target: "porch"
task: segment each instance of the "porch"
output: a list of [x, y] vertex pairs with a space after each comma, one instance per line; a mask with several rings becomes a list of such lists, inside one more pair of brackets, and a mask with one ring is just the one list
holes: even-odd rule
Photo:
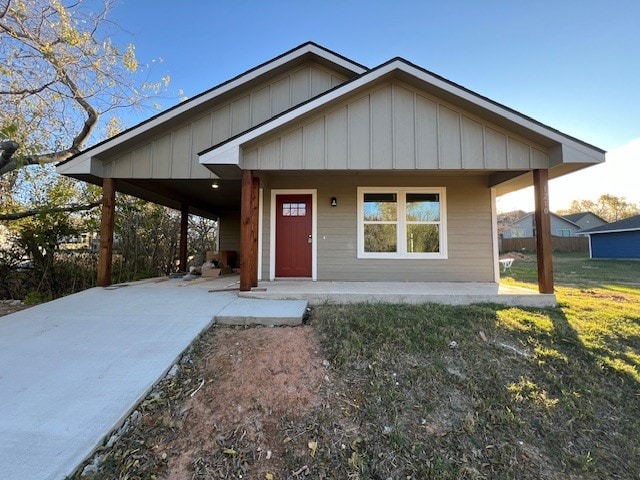
[[401, 303], [417, 304], [422, 303], [437, 303], [451, 305], [467, 305], [481, 303], [493, 303], [511, 306], [544, 308], [557, 306], [555, 294], [544, 294], [530, 289], [493, 283], [427, 282], [347, 282], [325, 281], [283, 280], [263, 281], [249, 291], [238, 292], [240, 297], [263, 299], [306, 299], [311, 306], [326, 303], [336, 303], [340, 304], [366, 302]]

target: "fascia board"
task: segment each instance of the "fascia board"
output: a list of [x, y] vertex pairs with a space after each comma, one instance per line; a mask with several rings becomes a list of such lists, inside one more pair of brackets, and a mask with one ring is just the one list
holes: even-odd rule
[[[593, 159], [593, 163], [599, 163], [604, 161], [604, 153], [598, 149], [591, 148], [539, 123], [528, 119], [514, 111], [501, 106], [470, 91], [450, 83], [430, 73], [412, 65], [408, 65], [405, 71], [430, 84], [436, 87], [454, 95], [479, 107], [547, 138], [560, 144], [582, 153]], [[584, 162], [584, 158], [579, 161]]]
[[368, 71], [366, 68], [334, 53], [324, 49], [313, 43], [308, 43], [241, 75], [207, 92], [175, 106], [153, 118], [126, 131], [110, 140], [90, 148], [64, 163], [73, 167], [69, 173], [77, 173], [75, 167], [85, 160], [89, 156], [95, 157], [122, 143], [126, 142], [187, 112], [227, 92], [237, 88], [275, 69], [310, 53], [336, 64], [359, 75]]
[[636, 227], [633, 228], [621, 229], [620, 229], [591, 232], [582, 232], [583, 235], [594, 235], [612, 233], [619, 233], [633, 231], [639, 231], [640, 229], [640, 228]]
[[401, 71], [460, 98], [509, 121], [547, 138], [561, 145], [561, 149], [559, 157], [561, 163], [565, 163], [565, 153], [569, 163], [599, 163], [604, 162], [604, 153], [598, 149], [588, 147], [560, 133], [528, 119], [510, 110], [469, 91], [448, 82], [400, 59], [394, 59], [331, 91], [283, 114], [245, 133], [231, 139], [217, 147], [200, 152], [200, 163], [205, 164], [211, 163], [217, 149], [229, 145], [240, 146], [297, 119], [311, 111], [361, 88], [394, 71]]
[[240, 167], [240, 146], [237, 144], [224, 144], [221, 148], [210, 151], [199, 158], [200, 164], [205, 165], [234, 165]]
[[245, 133], [231, 139], [214, 148], [199, 153], [200, 161], [201, 164], [207, 164], [216, 163], [212, 160], [217, 157], [218, 151], [222, 151], [228, 146], [239, 147], [246, 143], [274, 130], [279, 127], [295, 120], [313, 110], [319, 108], [328, 103], [350, 93], [359, 88], [387, 74], [396, 68], [392, 62], [369, 73], [365, 74], [341, 87], [336, 88], [298, 107], [288, 111], [273, 120], [268, 121]]
[[69, 174], [90, 174], [94, 173], [95, 168], [92, 168], [94, 162], [92, 156], [85, 156], [83, 157], [77, 157], [72, 161], [68, 163], [61, 163], [55, 166], [57, 173], [62, 175]]

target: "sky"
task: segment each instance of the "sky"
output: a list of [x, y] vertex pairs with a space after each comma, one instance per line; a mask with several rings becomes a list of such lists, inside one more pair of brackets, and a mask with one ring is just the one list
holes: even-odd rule
[[[371, 68], [398, 56], [583, 141], [608, 151], [606, 163], [549, 182], [551, 210], [566, 208], [573, 199], [597, 199], [603, 192], [624, 197], [631, 202], [640, 204], [640, 138], [640, 3], [636, 0], [542, 0], [528, 1], [506, 0], [339, 1], [147, 0], [117, 0], [109, 18], [119, 25], [114, 41], [135, 44], [139, 62], [152, 66], [149, 78], [172, 77], [164, 108], [176, 103], [182, 93], [189, 98], [310, 40]], [[533, 210], [533, 192], [527, 189], [498, 199], [498, 211]], [[143, 120], [155, 112], [142, 112], [133, 124]]]

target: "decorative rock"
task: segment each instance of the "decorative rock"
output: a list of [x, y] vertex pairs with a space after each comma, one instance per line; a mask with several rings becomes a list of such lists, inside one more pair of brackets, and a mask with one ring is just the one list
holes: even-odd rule
[[140, 424], [142, 418], [142, 414], [137, 410], [132, 413], [130, 418], [131, 424], [136, 425]]
[[174, 364], [167, 374], [168, 379], [169, 378], [173, 378], [177, 376], [180, 370], [180, 368], [178, 364]]

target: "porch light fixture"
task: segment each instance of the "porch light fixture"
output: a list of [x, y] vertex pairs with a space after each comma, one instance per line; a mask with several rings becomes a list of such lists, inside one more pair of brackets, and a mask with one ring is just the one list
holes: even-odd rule
[[219, 184], [217, 182], [213, 182], [211, 186], [213, 189], [217, 189], [219, 188]]
[[331, 205], [332, 207], [336, 207], [337, 205], [337, 199], [336, 197], [332, 197], [331, 200]]

